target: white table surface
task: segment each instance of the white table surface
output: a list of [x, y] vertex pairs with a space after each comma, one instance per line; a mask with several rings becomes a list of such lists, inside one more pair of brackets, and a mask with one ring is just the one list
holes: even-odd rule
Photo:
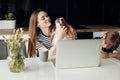
[[111, 59], [103, 59], [101, 62], [101, 67], [88, 68], [84, 68], [68, 69], [56, 69], [53, 65], [51, 61], [46, 62], [42, 62], [38, 59], [40, 58], [26, 58], [25, 61], [25, 70], [23, 72], [17, 73], [13, 73], [9, 71], [8, 66], [7, 60], [0, 60], [0, 80], [120, 80], [120, 61], [113, 58]]

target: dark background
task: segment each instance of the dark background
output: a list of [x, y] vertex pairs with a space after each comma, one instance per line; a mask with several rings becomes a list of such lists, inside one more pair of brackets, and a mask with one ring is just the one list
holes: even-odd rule
[[16, 25], [18, 27], [28, 27], [29, 23], [29, 19], [32, 12], [37, 9], [40, 8], [46, 11], [48, 11], [47, 12], [51, 18], [53, 23], [54, 23], [54, 20], [59, 17], [64, 17], [68, 22], [69, 23], [75, 28], [81, 28], [80, 24], [81, 25], [88, 25], [92, 24], [103, 25], [111, 25], [119, 27], [120, 23], [120, 6], [118, 0], [84, 0], [0, 0], [0, 16], [3, 20], [4, 18], [4, 14], [8, 12], [13, 12], [15, 14], [15, 18], [17, 22]]

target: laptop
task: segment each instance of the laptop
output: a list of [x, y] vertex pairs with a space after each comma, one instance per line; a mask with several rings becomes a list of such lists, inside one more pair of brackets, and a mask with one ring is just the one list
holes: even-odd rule
[[100, 66], [101, 52], [102, 40], [100, 39], [80, 39], [76, 40], [62, 40], [58, 42], [56, 49], [56, 56], [55, 67], [58, 68], [77, 68], [92, 67], [96, 67]]

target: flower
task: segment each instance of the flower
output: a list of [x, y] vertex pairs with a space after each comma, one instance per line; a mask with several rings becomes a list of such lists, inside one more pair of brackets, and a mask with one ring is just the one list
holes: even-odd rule
[[8, 39], [4, 36], [2, 37], [6, 40], [3, 41], [8, 45], [10, 52], [16, 54], [16, 55], [20, 53], [22, 51], [20, 51], [25, 45], [25, 44], [28, 40], [29, 39], [24, 39], [23, 36], [23, 31], [24, 33], [23, 28], [17, 28], [19, 29], [14, 29], [13, 32], [14, 33], [10, 35]]
[[14, 29], [13, 32], [14, 33], [10, 35], [9, 38], [7, 38], [4, 36], [2, 37], [6, 40], [3, 41], [8, 45], [9, 49], [9, 52], [10, 54], [8, 58], [9, 62], [9, 68], [11, 72], [20, 72], [24, 70], [24, 61], [25, 57], [21, 54], [21, 51], [25, 45], [25, 43], [29, 40], [25, 38], [23, 38], [23, 31], [24, 33], [23, 28], [17, 28], [19, 29]]

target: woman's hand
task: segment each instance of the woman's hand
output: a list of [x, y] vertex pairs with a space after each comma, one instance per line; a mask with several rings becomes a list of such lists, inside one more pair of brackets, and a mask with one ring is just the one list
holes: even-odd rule
[[66, 35], [67, 27], [66, 29], [64, 25], [63, 27], [61, 27], [58, 33], [57, 40], [56, 44], [52, 45], [54, 46], [50, 48], [49, 53], [50, 56], [55, 56], [56, 54], [56, 45], [58, 41], [64, 39], [64, 38]]
[[59, 30], [56, 42], [56, 44], [52, 45], [54, 46], [50, 48], [49, 53], [50, 56], [55, 56], [56, 54], [56, 45], [58, 41], [63, 39], [64, 38], [66, 34], [67, 28], [66, 29], [64, 25], [63, 28], [62, 26], [60, 30]]
[[67, 29], [67, 27], [66, 29], [64, 25], [63, 28], [62, 26], [58, 33], [57, 41], [61, 40], [65, 37]]

